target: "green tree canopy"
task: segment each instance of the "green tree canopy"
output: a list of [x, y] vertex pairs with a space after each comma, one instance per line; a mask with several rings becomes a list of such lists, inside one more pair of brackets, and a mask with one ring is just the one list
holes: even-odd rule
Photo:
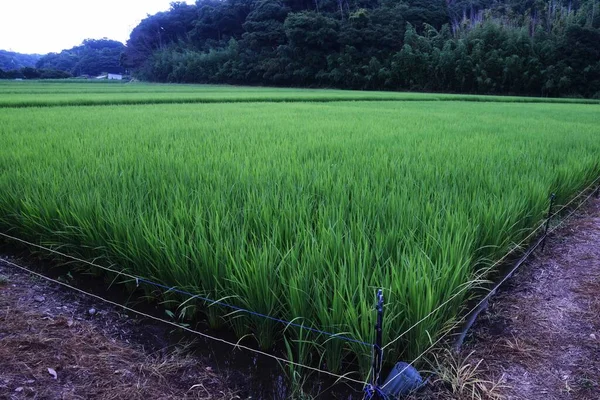
[[[600, 0], [258, 0], [197, 0], [194, 5], [173, 2], [170, 10], [145, 18], [133, 31], [122, 56], [122, 64], [144, 79], [159, 81], [338, 87], [344, 88], [461, 92], [470, 93], [600, 97]], [[61, 58], [61, 62], [70, 63], [70, 53]]]

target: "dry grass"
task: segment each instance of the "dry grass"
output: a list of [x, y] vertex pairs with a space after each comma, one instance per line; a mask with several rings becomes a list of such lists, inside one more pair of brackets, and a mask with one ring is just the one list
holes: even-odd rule
[[[221, 377], [208, 368], [201, 365], [198, 360], [186, 355], [185, 349], [179, 348], [165, 354], [158, 352], [150, 354], [126, 341], [106, 336], [93, 321], [74, 319], [70, 316], [47, 311], [57, 309], [56, 304], [50, 300], [37, 311], [32, 302], [26, 303], [31, 294], [18, 286], [6, 285], [0, 288], [0, 398], [7, 399], [31, 398], [72, 400], [79, 399], [100, 399], [104, 400], [123, 399], [139, 400], [162, 399], [239, 399]], [[56, 371], [56, 379], [51, 373]]]
[[500, 400], [504, 399], [500, 390], [506, 387], [501, 380], [493, 380], [482, 378], [486, 375], [483, 361], [483, 359], [475, 357], [473, 352], [465, 354], [459, 353], [458, 354], [450, 350], [445, 350], [437, 353], [433, 358], [431, 365], [433, 376], [432, 385], [444, 387], [447, 390], [439, 393], [437, 398], [441, 399], [470, 400]]
[[538, 349], [539, 342], [535, 344], [531, 344], [529, 340], [513, 335], [511, 338], [501, 338], [498, 344], [500, 351], [508, 357], [512, 357], [516, 360], [520, 360], [521, 362], [525, 359], [534, 361], [541, 353]]
[[600, 330], [600, 298], [598, 295], [600, 292], [600, 276], [594, 280], [590, 280], [583, 283], [580, 287], [576, 289], [576, 293], [581, 296], [586, 296], [589, 300], [589, 307], [582, 313], [584, 318], [593, 324], [596, 328]]
[[508, 387], [504, 382], [503, 376], [498, 379], [491, 379], [484, 360], [471, 352], [456, 353], [455, 351], [444, 348], [434, 350], [429, 361], [430, 371], [426, 371], [431, 375], [424, 390], [410, 396], [408, 400], [504, 400], [503, 390]]

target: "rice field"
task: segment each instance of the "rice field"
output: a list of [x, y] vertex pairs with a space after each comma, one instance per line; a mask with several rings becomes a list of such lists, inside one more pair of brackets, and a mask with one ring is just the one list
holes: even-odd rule
[[[507, 101], [429, 101], [434, 95], [406, 94], [201, 86], [29, 83], [0, 83], [0, 230], [107, 266], [112, 265], [155, 281], [247, 309], [370, 343], [373, 339], [375, 289], [382, 287], [387, 301], [383, 343], [387, 343], [471, 282], [476, 273], [496, 261], [543, 220], [552, 191], [562, 205], [600, 174], [600, 110], [596, 104], [522, 103]], [[334, 339], [219, 306], [189, 301], [183, 296], [168, 294], [160, 300], [183, 318], [204, 316], [213, 329], [226, 329], [268, 351], [286, 342], [295, 361], [322, 366], [333, 372], [346, 372], [352, 363], [365, 373], [370, 364], [370, 348], [360, 343]], [[472, 292], [465, 291], [390, 347], [384, 358], [389, 364], [413, 358], [430, 345], [456, 317]], [[161, 98], [210, 98], [215, 103], [33, 107], [5, 108], [31, 98], [39, 102], [76, 104], [78, 99], [135, 99], [140, 102]], [[398, 100], [376, 101], [379, 96], [398, 96]], [[336, 97], [336, 101], [320, 102], [326, 96]]]
[[365, 91], [310, 89], [246, 87], [220, 85], [188, 85], [133, 83], [98, 81], [49, 81], [17, 82], [0, 80], [0, 107], [18, 108], [23, 107], [88, 106], [99, 105], [167, 104], [176, 103], [267, 102], [331, 102], [343, 100], [352, 101], [442, 101], [549, 103], [600, 104], [600, 99], [533, 98], [508, 96], [497, 96], [442, 94], [432, 94]]

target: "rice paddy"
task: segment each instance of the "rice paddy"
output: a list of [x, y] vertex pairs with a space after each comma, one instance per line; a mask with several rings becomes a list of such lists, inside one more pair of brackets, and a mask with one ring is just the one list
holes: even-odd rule
[[484, 102], [513, 102], [536, 103], [600, 104], [600, 100], [592, 99], [538, 98], [507, 96], [490, 96], [476, 95], [403, 93], [391, 92], [336, 90], [281, 88], [247, 87], [216, 85], [177, 85], [129, 83], [98, 81], [84, 82], [76, 81], [54, 81], [22, 82], [0, 81], [0, 107], [18, 108], [23, 107], [40, 107], [73, 106], [153, 104], [190, 103], [257, 102], [331, 102], [343, 100], [352, 101], [455, 101]]
[[[600, 174], [600, 111], [597, 105], [557, 102], [522, 104], [502, 97], [502, 101], [454, 101], [439, 95], [142, 84], [0, 83], [0, 230], [104, 265], [112, 265], [168, 286], [175, 287], [229, 304], [369, 343], [373, 341], [375, 289], [382, 287], [385, 295], [384, 344], [396, 337], [470, 283], [476, 274], [503, 255], [543, 220], [550, 192], [563, 204]], [[160, 299], [183, 319], [204, 316], [212, 329], [226, 329], [268, 351], [285, 341], [295, 361], [323, 366], [332, 372], [346, 372], [350, 363], [365, 373], [370, 363], [370, 347], [333, 338], [170, 293]], [[472, 292], [466, 291], [414, 328], [385, 353], [387, 363], [411, 359], [429, 346], [457, 316]], [[156, 104], [158, 98], [184, 103], [185, 99], [211, 99], [206, 104]], [[92, 102], [121, 104], [71, 107]], [[26, 105], [54, 105], [55, 107], [26, 107]], [[149, 104], [123, 105], [129, 101]]]

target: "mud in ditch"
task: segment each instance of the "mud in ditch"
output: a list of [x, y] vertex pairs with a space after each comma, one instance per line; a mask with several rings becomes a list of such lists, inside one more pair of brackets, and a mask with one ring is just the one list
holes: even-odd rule
[[[0, 370], [0, 398], [56, 398], [77, 399], [82, 398], [115, 399], [119, 398], [144, 399], [194, 398], [211, 399], [288, 399], [299, 394], [299, 386], [291, 383], [281, 365], [272, 359], [212, 341], [134, 314], [17, 270], [1, 260], [7, 260], [78, 288], [162, 319], [168, 319], [164, 308], [155, 302], [142, 301], [143, 292], [127, 293], [122, 285], [108, 285], [102, 277], [98, 278], [46, 260], [38, 260], [22, 249], [4, 244], [0, 248], [0, 314], [4, 313], [14, 324], [0, 324]], [[335, 382], [316, 373], [298, 369], [303, 383], [302, 389], [315, 398], [332, 399], [362, 399], [362, 388]], [[227, 330], [208, 330], [205, 322], [201, 321], [193, 328], [235, 343], [237, 339]], [[113, 360], [89, 371], [91, 359]], [[59, 368], [48, 366], [42, 360], [58, 359]], [[60, 376], [55, 381], [46, 368], [53, 368]], [[1, 351], [16, 347], [24, 346], [24, 352]], [[28, 334], [32, 329], [38, 333], [34, 341]], [[33, 352], [34, 343], [43, 343], [42, 347]], [[254, 346], [249, 339], [241, 344]], [[278, 348], [273, 353], [285, 357]], [[104, 348], [99, 357], [96, 348]], [[119, 360], [121, 354], [126, 354], [125, 360]], [[124, 375], [114, 371], [129, 371]], [[28, 366], [19, 371], [18, 365]], [[67, 374], [71, 369], [78, 371]]]

